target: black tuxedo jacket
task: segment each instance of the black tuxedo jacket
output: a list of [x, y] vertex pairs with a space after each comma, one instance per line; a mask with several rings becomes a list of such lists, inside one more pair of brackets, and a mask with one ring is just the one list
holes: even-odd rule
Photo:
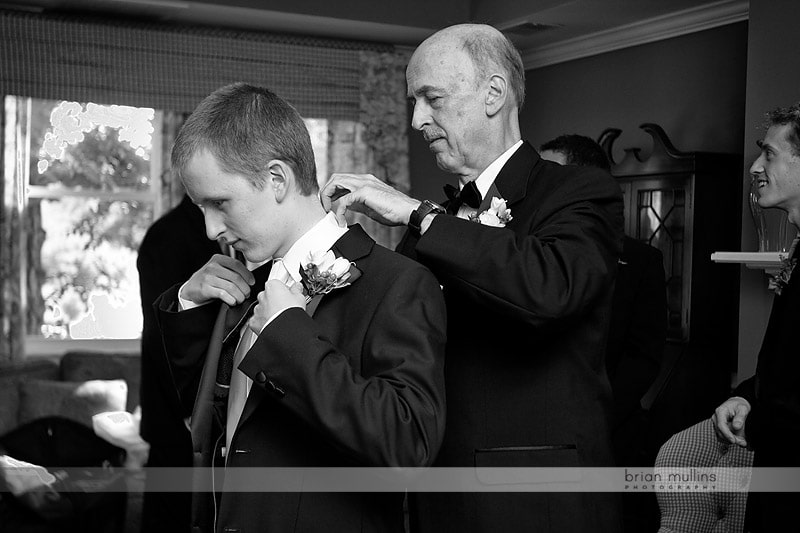
[[[354, 262], [362, 274], [352, 285], [337, 289], [322, 298], [312, 317], [298, 308], [286, 310], [264, 329], [239, 366], [254, 382], [232, 441], [226, 467], [423, 466], [431, 464], [441, 444], [445, 414], [443, 372], [445, 336], [445, 306], [437, 280], [426, 268], [376, 244], [356, 224], [334, 244], [334, 252]], [[222, 487], [216, 531], [403, 531], [402, 494], [227, 492]], [[225, 314], [238, 311], [216, 303], [177, 313], [177, 286], [164, 293], [156, 303], [170, 364], [181, 396], [196, 398], [191, 421], [195, 466], [210, 466], [215, 459], [215, 443], [224, 427], [215, 421], [212, 392], [224, 329]], [[210, 531], [212, 501], [196, 500], [194, 524], [198, 531]]]
[[[734, 396], [742, 396], [750, 402], [751, 410], [745, 421], [745, 434], [748, 445], [754, 450], [753, 467], [800, 467], [797, 444], [800, 440], [800, 387], [797, 380], [800, 375], [800, 362], [797, 331], [800, 324], [800, 269], [795, 268], [787, 286], [774, 296], [773, 305], [758, 357], [756, 374], [735, 388]], [[785, 524], [794, 523], [800, 500], [799, 493], [777, 493], [753, 492], [748, 495], [747, 510], [747, 525], [754, 533], [785, 530]], [[795, 251], [794, 258], [799, 258]]]
[[[421, 239], [406, 236], [397, 249], [428, 266], [443, 286], [448, 312], [447, 364], [445, 371], [449, 421], [437, 465], [467, 467], [577, 467], [612, 466], [610, 438], [611, 393], [604, 360], [613, 285], [623, 238], [623, 205], [620, 189], [608, 173], [594, 168], [562, 166], [540, 159], [533, 147], [526, 141], [502, 168], [480, 209], [486, 209], [494, 195], [505, 199], [514, 219], [504, 228], [491, 227], [447, 215], [437, 215]], [[505, 531], [615, 531], [619, 522], [614, 495], [523, 493], [467, 493], [419, 494], [412, 501], [412, 520], [420, 531]]]
[[663, 256], [659, 249], [629, 237], [625, 237], [614, 292], [606, 364], [614, 397], [614, 425], [622, 424], [640, 405], [640, 401], [658, 375], [666, 339], [667, 325], [667, 302]]
[[[160, 294], [175, 284], [184, 282], [215, 254], [221, 252], [218, 243], [207, 238], [202, 213], [187, 195], [179, 204], [150, 226], [139, 248], [137, 259], [143, 316], [143, 325], [141, 345], [141, 369], [140, 400], [142, 411], [140, 434], [150, 445], [147, 467], [189, 467], [192, 463], [192, 451], [190, 435], [184, 423], [181, 405], [173, 384], [154, 310], [153, 303]], [[183, 492], [158, 492], [152, 476], [145, 479], [145, 491], [143, 495], [142, 531], [189, 531], [191, 504], [190, 494]]]

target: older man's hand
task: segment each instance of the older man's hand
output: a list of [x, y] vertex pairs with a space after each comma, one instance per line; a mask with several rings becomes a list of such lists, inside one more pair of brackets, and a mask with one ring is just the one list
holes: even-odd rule
[[320, 199], [326, 211], [334, 211], [340, 222], [344, 220], [345, 212], [349, 209], [363, 214], [385, 225], [393, 226], [406, 225], [412, 212], [420, 205], [419, 201], [411, 198], [370, 174], [357, 174], [335, 173], [324, 187], [320, 190]]

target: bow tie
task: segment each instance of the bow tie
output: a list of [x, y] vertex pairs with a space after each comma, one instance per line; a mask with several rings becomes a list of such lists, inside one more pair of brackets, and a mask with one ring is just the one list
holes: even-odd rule
[[456, 214], [463, 203], [476, 210], [480, 205], [483, 198], [474, 181], [470, 181], [460, 190], [452, 185], [448, 184], [444, 185], [444, 191], [449, 200], [447, 208], [447, 212], [451, 214]]

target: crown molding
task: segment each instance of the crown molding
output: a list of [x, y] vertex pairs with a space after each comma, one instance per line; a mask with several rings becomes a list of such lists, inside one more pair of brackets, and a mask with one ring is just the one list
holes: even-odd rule
[[749, 12], [749, 0], [723, 0], [714, 3], [661, 16], [576, 38], [524, 50], [521, 55], [526, 70], [533, 69], [626, 48], [681, 36], [738, 22], [748, 20]]

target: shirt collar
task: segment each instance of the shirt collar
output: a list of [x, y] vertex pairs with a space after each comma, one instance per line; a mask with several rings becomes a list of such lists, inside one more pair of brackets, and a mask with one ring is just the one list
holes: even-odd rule
[[285, 267], [296, 283], [301, 281], [299, 269], [301, 265], [306, 259], [309, 253], [321, 250], [329, 250], [339, 238], [347, 232], [349, 228], [339, 226], [335, 214], [331, 211], [294, 243], [282, 259]]
[[475, 181], [476, 186], [481, 194], [481, 198], [485, 198], [492, 184], [505, 164], [523, 143], [524, 142], [520, 139], [490, 164], [478, 177]]

